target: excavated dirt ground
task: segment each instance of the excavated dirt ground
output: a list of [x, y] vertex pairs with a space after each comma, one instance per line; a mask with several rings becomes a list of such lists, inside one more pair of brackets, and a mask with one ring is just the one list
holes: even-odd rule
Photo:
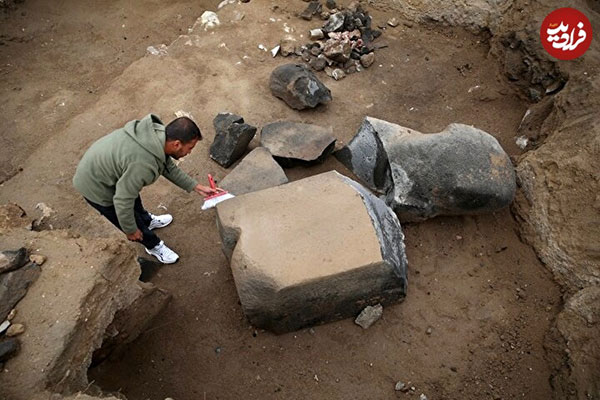
[[[105, 362], [90, 371], [90, 380], [108, 392], [119, 392], [134, 400], [274, 398], [299, 399], [356, 399], [417, 398], [423, 392], [430, 399], [549, 399], [553, 395], [549, 380], [554, 368], [547, 363], [544, 347], [546, 333], [561, 306], [560, 292], [530, 247], [520, 241], [515, 220], [509, 210], [478, 217], [437, 218], [423, 223], [404, 224], [409, 265], [409, 290], [405, 303], [385, 308], [383, 318], [367, 331], [346, 320], [279, 336], [251, 328], [243, 316], [229, 269], [221, 250], [213, 212], [200, 212], [201, 199], [177, 191], [163, 181], [144, 191], [146, 206], [155, 213], [163, 203], [175, 216], [175, 223], [160, 234], [180, 254], [180, 263], [162, 268], [152, 282], [174, 294], [172, 303], [120, 359]], [[53, 225], [94, 236], [119, 235], [69, 189], [73, 168], [86, 145], [114, 125], [81, 127], [81, 139], [72, 141], [64, 132], [73, 119], [113, 91], [131, 92], [130, 101], [111, 106], [123, 108], [120, 123], [156, 110], [168, 121], [175, 110], [161, 104], [158, 110], [144, 109], [145, 102], [135, 96], [136, 86], [113, 88], [127, 66], [144, 55], [147, 46], [168, 43], [187, 30], [205, 8], [215, 9], [215, 2], [99, 1], [60, 1], [27, 0], [1, 17], [0, 34], [0, 116], [1, 202], [15, 201], [30, 212], [41, 200], [56, 210]], [[349, 142], [365, 114], [426, 132], [440, 131], [450, 122], [469, 123], [494, 135], [511, 156], [520, 154], [513, 137], [527, 106], [500, 75], [495, 60], [488, 55], [487, 36], [474, 36], [460, 29], [407, 24], [387, 29], [382, 38], [389, 46], [378, 51], [375, 66], [338, 82], [320, 76], [334, 93], [333, 105], [300, 114], [294, 111], [270, 116], [332, 125], [339, 140]], [[182, 166], [201, 176], [207, 172], [227, 173], [207, 158], [214, 131], [210, 123], [217, 111], [227, 111], [237, 91], [216, 47], [213, 53], [204, 54], [211, 68], [199, 67], [198, 74], [212, 73], [214, 92], [195, 91], [196, 103], [188, 105], [207, 138]], [[259, 7], [265, 21], [272, 16], [296, 24], [294, 13], [306, 6], [302, 1], [288, 2], [273, 14], [268, 1], [254, 1], [246, 7]], [[270, 102], [260, 99], [246, 98], [250, 112], [243, 114], [247, 121], [258, 125], [269, 122]], [[268, 75], [262, 74], [285, 60], [266, 57], [257, 61], [258, 75], [243, 69], [243, 81], [266, 86]], [[334, 168], [349, 174], [333, 157], [317, 168], [285, 170], [291, 180]], [[246, 31], [237, 39], [249, 54], [256, 54], [258, 32]], [[393, 386], [400, 380], [416, 388], [414, 392], [396, 393]], [[383, 24], [391, 15], [372, 12], [376, 24]], [[96, 124], [103, 124], [103, 115], [97, 115]]]

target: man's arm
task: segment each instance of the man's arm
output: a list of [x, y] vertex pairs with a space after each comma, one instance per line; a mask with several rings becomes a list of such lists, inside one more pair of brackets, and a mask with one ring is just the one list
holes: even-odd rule
[[116, 190], [113, 198], [113, 202], [119, 223], [123, 232], [127, 235], [129, 240], [136, 240], [134, 237], [138, 230], [134, 213], [134, 203], [142, 188], [154, 181], [154, 175], [151, 167], [141, 163], [131, 163], [116, 183]]
[[198, 184], [198, 182], [186, 173], [176, 166], [174, 162], [170, 156], [167, 156], [166, 167], [162, 174], [166, 178], [173, 183], [183, 189], [189, 192], [193, 191]]

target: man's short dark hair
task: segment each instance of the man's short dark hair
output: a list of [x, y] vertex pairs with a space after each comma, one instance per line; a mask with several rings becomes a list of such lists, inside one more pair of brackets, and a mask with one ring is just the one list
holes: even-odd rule
[[168, 124], [165, 129], [166, 137], [166, 141], [171, 141], [178, 140], [185, 144], [195, 139], [202, 140], [202, 136], [200, 131], [197, 125], [190, 118], [186, 117], [181, 117], [175, 119]]

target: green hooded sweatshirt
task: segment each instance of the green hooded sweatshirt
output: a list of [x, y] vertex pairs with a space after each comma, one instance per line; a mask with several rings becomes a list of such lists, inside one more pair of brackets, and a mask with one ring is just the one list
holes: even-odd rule
[[161, 174], [172, 182], [190, 193], [198, 183], [176, 166], [171, 157], [165, 154], [164, 147], [166, 138], [164, 125], [156, 115], [150, 114], [140, 120], [132, 120], [123, 127], [101, 138], [91, 145], [82, 158], [77, 168], [73, 181], [74, 186], [86, 199], [104, 206], [114, 205], [121, 228], [127, 234], [134, 233], [137, 229], [134, 213], [134, 203], [142, 188], [155, 182]]

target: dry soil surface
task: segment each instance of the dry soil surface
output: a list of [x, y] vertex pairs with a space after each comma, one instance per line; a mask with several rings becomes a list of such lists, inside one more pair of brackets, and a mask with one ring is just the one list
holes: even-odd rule
[[[90, 371], [90, 379], [108, 392], [120, 392], [133, 400], [273, 398], [302, 399], [367, 399], [418, 398], [422, 392], [430, 399], [551, 399], [550, 375], [554, 372], [545, 357], [544, 343], [547, 330], [561, 307], [560, 292], [530, 247], [520, 241], [515, 220], [508, 209], [484, 216], [442, 218], [404, 225], [409, 264], [409, 290], [405, 302], [385, 309], [383, 318], [367, 331], [346, 320], [279, 336], [256, 330], [247, 323], [241, 311], [231, 273], [221, 250], [213, 212], [200, 212], [201, 199], [174, 190], [164, 180], [143, 192], [147, 207], [156, 214], [163, 203], [175, 217], [175, 222], [160, 234], [182, 256], [179, 264], [163, 267], [152, 281], [175, 296], [166, 310], [121, 358], [103, 363]], [[170, 42], [186, 31], [205, 8], [215, 8], [215, 2], [101, 1], [27, 1], [0, 18], [0, 103], [4, 112], [0, 115], [1, 202], [15, 201], [31, 212], [40, 200], [55, 208], [54, 225], [92, 236], [119, 235], [109, 224], [97, 216], [70, 188], [70, 177], [85, 144], [132, 118], [157, 110], [168, 121], [175, 110], [160, 102], [136, 97], [136, 86], [116, 87], [132, 78], [120, 79], [122, 73], [153, 76], [152, 60], [147, 58], [127, 72], [126, 67], [144, 55], [147, 46]], [[335, 94], [332, 105], [303, 113], [275, 108], [265, 88], [246, 100], [243, 117], [256, 126], [281, 118], [333, 126], [337, 139], [349, 142], [364, 116], [369, 115], [426, 132], [437, 132], [452, 122], [469, 123], [494, 135], [510, 155], [520, 154], [513, 137], [527, 106], [500, 75], [495, 60], [489, 56], [486, 35], [475, 36], [459, 29], [406, 23], [386, 30], [380, 40], [389, 46], [378, 50], [374, 67], [338, 82], [319, 75]], [[256, 30], [216, 30], [214, 43], [225, 42], [232, 51], [245, 51], [256, 59], [235, 75], [218, 45], [203, 55], [207, 60], [197, 71], [215, 82], [214, 92], [198, 91], [192, 83], [188, 87], [196, 102], [187, 104], [207, 138], [181, 166], [199, 175], [212, 171], [221, 176], [228, 173], [208, 159], [208, 148], [214, 134], [210, 121], [218, 111], [230, 111], [240, 88], [231, 80], [238, 78], [245, 87], [267, 87], [268, 71], [285, 60], [255, 55], [263, 32]], [[243, 6], [248, 19], [283, 22], [305, 29], [310, 25], [294, 16], [307, 4], [298, 0], [275, 7], [268, 1], [255, 0]], [[80, 127], [80, 140], [64, 133], [89, 120], [75, 118], [93, 105], [105, 108], [110, 125]], [[315, 168], [285, 170], [291, 180], [333, 169], [349, 174], [333, 157]], [[393, 390], [397, 380], [415, 388], [405, 393]], [[382, 24], [393, 15], [372, 12], [376, 24]], [[118, 91], [120, 103], [109, 106], [106, 96]], [[275, 45], [284, 31], [265, 45]], [[160, 98], [163, 87], [157, 86], [156, 97]], [[158, 110], [144, 108], [146, 104], [155, 105]], [[127, 102], [121, 94], [132, 93]]]

